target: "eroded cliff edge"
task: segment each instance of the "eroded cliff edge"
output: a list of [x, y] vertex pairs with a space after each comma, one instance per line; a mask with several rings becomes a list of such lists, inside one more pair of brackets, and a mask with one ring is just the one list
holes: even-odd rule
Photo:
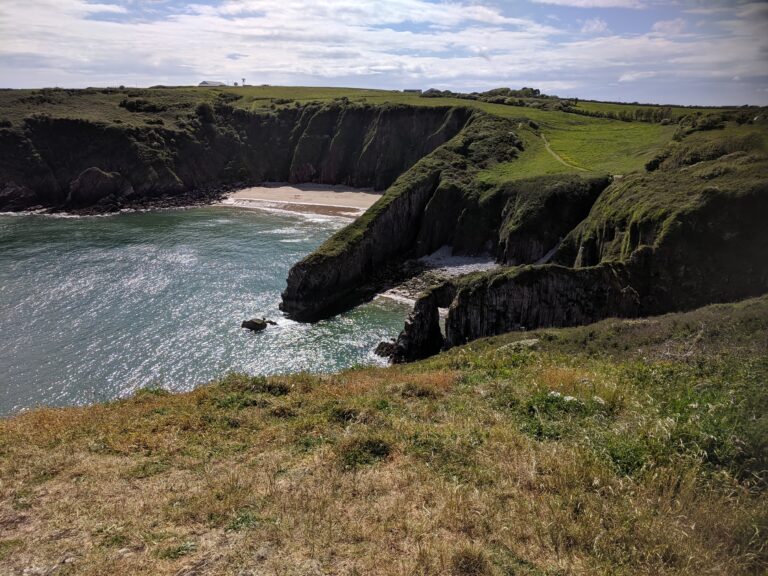
[[[461, 132], [418, 162], [408, 171], [399, 177], [378, 202], [356, 221], [334, 235], [313, 253], [298, 263], [290, 270], [281, 308], [297, 320], [315, 320], [351, 305], [357, 294], [375, 288], [377, 272], [385, 265], [411, 257], [426, 255], [444, 245], [451, 245], [458, 252], [481, 252], [492, 248], [501, 213], [487, 207], [486, 191], [475, 179], [476, 174], [491, 163], [512, 160], [523, 147], [513, 130], [515, 124], [509, 120], [475, 112]], [[498, 221], [495, 225], [485, 220], [489, 217]]]
[[[636, 174], [614, 182], [599, 196], [586, 217], [563, 240], [547, 264], [506, 267], [492, 272], [471, 275], [426, 293], [419, 299], [398, 340], [394, 358], [395, 362], [426, 357], [436, 350], [459, 345], [478, 338], [516, 330], [582, 325], [609, 317], [637, 317], [690, 309], [709, 303], [732, 301], [768, 292], [768, 167], [766, 156], [742, 151], [702, 162], [698, 161], [647, 174]], [[444, 333], [439, 330], [438, 307], [448, 307]], [[453, 294], [448, 300], [440, 297], [447, 293]]]
[[373, 105], [333, 102], [284, 108], [271, 112], [251, 112], [222, 103], [212, 106], [205, 103], [192, 110], [175, 126], [137, 124], [129, 125], [92, 120], [36, 114], [25, 118], [19, 126], [0, 128], [0, 211], [40, 207], [70, 210], [111, 211], [163, 198], [168, 203], [183, 204], [207, 198], [221, 188], [275, 181], [339, 184], [384, 190], [417, 161], [457, 134], [471, 118], [471, 110], [459, 107], [417, 107], [391, 104]]

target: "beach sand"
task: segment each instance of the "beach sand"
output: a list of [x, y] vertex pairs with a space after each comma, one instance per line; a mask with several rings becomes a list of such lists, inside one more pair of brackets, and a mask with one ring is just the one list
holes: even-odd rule
[[374, 192], [370, 190], [317, 184], [299, 184], [293, 185], [277, 183], [243, 189], [230, 194], [219, 205], [249, 208], [263, 208], [355, 218], [359, 216], [381, 197], [381, 193]]

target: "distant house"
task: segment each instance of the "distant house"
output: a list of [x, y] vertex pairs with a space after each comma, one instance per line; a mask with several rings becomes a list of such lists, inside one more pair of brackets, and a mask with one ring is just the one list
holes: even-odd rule
[[404, 93], [408, 93], [421, 94], [423, 90], [419, 89], [404, 89], [403, 91]]
[[200, 88], [201, 87], [221, 87], [226, 86], [226, 83], [222, 82], [214, 81], [203, 81], [199, 83]]

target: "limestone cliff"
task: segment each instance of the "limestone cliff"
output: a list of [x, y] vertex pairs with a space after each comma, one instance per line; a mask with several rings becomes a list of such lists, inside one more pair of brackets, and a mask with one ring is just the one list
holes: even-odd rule
[[511, 331], [543, 327], [565, 327], [588, 323], [611, 316], [628, 317], [637, 315], [640, 307], [638, 295], [631, 285], [629, 275], [623, 266], [606, 264], [595, 267], [574, 269], [554, 265], [522, 267], [484, 275], [461, 286], [450, 307], [446, 324], [445, 342], [448, 347], [462, 344], [474, 339]]

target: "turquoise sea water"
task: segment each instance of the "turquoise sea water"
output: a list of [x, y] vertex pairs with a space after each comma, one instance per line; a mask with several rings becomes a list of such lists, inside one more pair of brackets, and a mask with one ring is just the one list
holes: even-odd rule
[[[293, 215], [241, 209], [207, 207], [192, 209], [120, 214], [115, 216], [74, 218], [28, 215], [0, 215], [0, 414], [12, 413], [30, 406], [83, 404], [119, 398], [145, 386], [160, 386], [173, 390], [185, 390], [231, 371], [266, 374], [300, 371], [331, 371], [357, 364], [377, 362], [371, 350], [381, 340], [398, 334], [408, 310], [400, 304], [379, 299], [332, 319], [314, 324], [301, 324], [285, 319], [277, 308], [289, 267], [346, 222], [337, 218]], [[276, 319], [279, 325], [257, 334], [239, 328], [241, 320], [256, 316]]]

